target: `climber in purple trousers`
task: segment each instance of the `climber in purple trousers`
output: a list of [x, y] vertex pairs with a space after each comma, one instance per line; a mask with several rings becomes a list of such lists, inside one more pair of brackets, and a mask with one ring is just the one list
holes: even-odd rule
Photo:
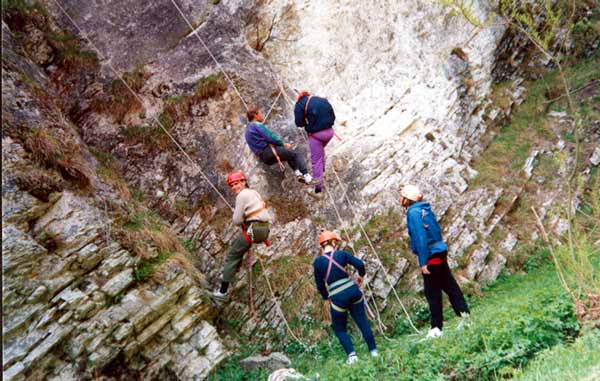
[[304, 127], [308, 135], [313, 175], [316, 182], [315, 193], [320, 193], [324, 187], [323, 177], [325, 169], [325, 147], [334, 135], [333, 125], [335, 121], [335, 116], [333, 108], [327, 99], [310, 95], [308, 91], [302, 90], [299, 95], [296, 103], [294, 112], [295, 116], [295, 124], [299, 127]]

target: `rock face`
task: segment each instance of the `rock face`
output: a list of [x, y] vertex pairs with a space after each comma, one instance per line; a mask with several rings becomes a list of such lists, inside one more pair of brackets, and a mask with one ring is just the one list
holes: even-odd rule
[[[46, 181], [56, 181], [57, 174], [49, 161], [38, 161], [39, 156], [77, 137], [77, 132], [61, 114], [51, 88], [41, 97], [38, 88], [48, 82], [43, 73], [28, 70], [34, 66], [27, 58], [17, 55], [3, 23], [3, 88], [3, 122], [7, 128], [2, 140], [2, 189], [3, 219], [2, 235], [3, 309], [3, 380], [82, 379], [118, 374], [153, 379], [164, 379], [163, 374], [168, 373], [182, 379], [202, 379], [228, 355], [214, 327], [209, 322], [211, 308], [196, 280], [176, 262], [166, 262], [161, 266], [162, 279], [159, 283], [142, 279], [139, 274], [144, 259], [122, 247], [110, 230], [117, 224], [104, 207], [119, 208], [123, 203], [116, 188], [90, 171], [88, 181], [83, 186], [64, 173], [62, 185], [49, 189]], [[79, 148], [82, 161], [77, 168], [93, 167], [96, 163], [82, 142]], [[58, 168], [67, 168], [64, 162], [55, 162]], [[39, 77], [26, 80], [29, 72]], [[62, 143], [52, 139], [60, 134]]]
[[[258, 339], [286, 331], [284, 317], [308, 323], [319, 306], [310, 267], [319, 228], [338, 229], [353, 252], [367, 263], [366, 292], [382, 308], [395, 301], [388, 296], [395, 287], [420, 286], [414, 258], [405, 246], [404, 216], [396, 214], [378, 229], [365, 224], [389, 210], [398, 212], [398, 188], [409, 181], [422, 187], [441, 220], [450, 249], [449, 262], [464, 280], [488, 282], [498, 278], [518, 241], [532, 238], [512, 229], [507, 217], [527, 190], [522, 181], [507, 187], [469, 185], [477, 173], [470, 163], [486, 148], [488, 127], [505, 119], [525, 96], [521, 77], [527, 61], [507, 67], [505, 52], [515, 47], [521, 60], [529, 47], [501, 27], [477, 30], [445, 8], [426, 1], [331, 1], [320, 4], [288, 0], [265, 2], [239, 0], [194, 2], [162, 0], [149, 3], [126, 0], [104, 2], [46, 1], [47, 13], [32, 8], [10, 28], [3, 21], [3, 153], [2, 188], [5, 359], [3, 365], [5, 379], [76, 379], [98, 375], [166, 379], [203, 379], [227, 354], [210, 319], [211, 312], [192, 271], [170, 259], [162, 268], [162, 282], [143, 281], [139, 268], [149, 259], [116, 238], [119, 224], [136, 222], [133, 204], [144, 203], [159, 214], [191, 249], [193, 266], [216, 285], [226, 249], [237, 230], [229, 225], [233, 197], [224, 180], [230, 169], [242, 169], [250, 179], [250, 185], [264, 196], [274, 217], [270, 248], [254, 247], [254, 297], [259, 323], [254, 322], [248, 301], [249, 272], [242, 268], [232, 289], [232, 302], [221, 314], [240, 322], [239, 331]], [[291, 124], [295, 86], [329, 98], [336, 110], [338, 139], [327, 145], [326, 197], [320, 201], [309, 197], [290, 174], [260, 164], [243, 139], [245, 106], [255, 103], [270, 112], [266, 123], [308, 158], [305, 136]], [[526, 180], [535, 179], [537, 162], [567, 147], [560, 134], [572, 121], [559, 115], [553, 121], [559, 143], [533, 149], [523, 170]], [[551, 191], [538, 193], [544, 218], [553, 203], [563, 202], [559, 183], [564, 171], [552, 183]], [[509, 79], [501, 105], [490, 100], [494, 79]], [[484, 20], [490, 12], [484, 0], [473, 3], [475, 15]], [[588, 153], [591, 165], [599, 165], [597, 148]], [[390, 248], [385, 245], [390, 236], [398, 246]], [[552, 227], [559, 231], [563, 223], [557, 218]], [[159, 257], [153, 247], [149, 262]]]
[[244, 369], [248, 370], [252, 370], [260, 368], [269, 370], [273, 371], [284, 368], [288, 367], [292, 362], [283, 354], [278, 352], [274, 352], [267, 356], [257, 356], [249, 357], [245, 359], [241, 360], [240, 364]]

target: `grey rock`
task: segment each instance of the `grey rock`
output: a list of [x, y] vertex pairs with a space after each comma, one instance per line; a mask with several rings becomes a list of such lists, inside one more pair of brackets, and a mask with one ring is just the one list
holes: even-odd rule
[[99, 249], [97, 245], [93, 243], [90, 243], [77, 252], [77, 260], [81, 267], [85, 270], [89, 270], [96, 266], [103, 258], [103, 256]]
[[8, 275], [12, 270], [16, 270], [20, 267], [36, 260], [47, 253], [46, 249], [40, 245], [28, 235], [13, 225], [4, 222], [2, 229], [2, 258], [3, 274]]
[[479, 279], [483, 284], [488, 283], [493, 281], [497, 279], [500, 274], [506, 263], [506, 257], [501, 254], [496, 254], [488, 263], [485, 267], [480, 276]]
[[485, 261], [488, 256], [490, 252], [490, 248], [487, 242], [483, 242], [472, 254], [470, 258], [469, 264], [466, 271], [468, 279], [473, 280], [483, 271], [485, 265]]
[[267, 369], [273, 371], [283, 368], [287, 368], [291, 364], [291, 360], [283, 354], [278, 352], [274, 352], [267, 356], [255, 356], [246, 358], [240, 361], [240, 365], [245, 369], [249, 371], [259, 368], [260, 369]]
[[41, 343], [32, 350], [22, 362], [26, 369], [29, 369], [34, 363], [42, 358], [56, 345], [64, 339], [73, 331], [74, 327], [72, 326], [59, 326], [57, 325], [48, 330], [51, 332], [49, 336], [44, 339]]
[[47, 234], [51, 234], [63, 249], [72, 248], [82, 248], [96, 238], [100, 233], [104, 224], [108, 223], [101, 212], [91, 205], [90, 201], [85, 199], [70, 192], [65, 191], [57, 202], [36, 223], [34, 231], [39, 232], [43, 231]]
[[105, 293], [110, 296], [114, 296], [120, 293], [124, 290], [131, 284], [134, 282], [133, 273], [133, 269], [126, 269], [120, 273], [109, 280], [101, 289]]
[[21, 376], [25, 370], [25, 366], [20, 362], [19, 362], [9, 368], [2, 373], [2, 376], [3, 380], [8, 381], [23, 379]]
[[129, 336], [133, 333], [133, 324], [129, 323], [125, 323], [118, 328], [114, 335], [114, 337], [117, 342], [121, 342], [121, 341]]
[[27, 303], [32, 304], [38, 302], [48, 291], [47, 287], [43, 285], [37, 287], [31, 295], [27, 298]]
[[590, 158], [590, 163], [594, 166], [598, 166], [600, 163], [600, 146], [597, 146], [592, 155]]
[[22, 360], [32, 348], [38, 344], [48, 335], [48, 331], [34, 330], [24, 338], [16, 338], [4, 343], [3, 358], [3, 368], [5, 369], [18, 361]]
[[500, 245], [500, 249], [506, 254], [507, 254], [511, 253], [518, 241], [517, 237], [511, 232], [509, 232], [506, 237], [502, 242]]

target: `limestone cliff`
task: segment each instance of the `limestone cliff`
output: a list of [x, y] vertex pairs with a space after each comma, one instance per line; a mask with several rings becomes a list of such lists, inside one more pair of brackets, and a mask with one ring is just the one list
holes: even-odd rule
[[[396, 303], [389, 295], [393, 287], [419, 289], [415, 261], [405, 245], [404, 222], [397, 202], [399, 185], [413, 181], [422, 187], [444, 225], [451, 261], [463, 283], [492, 281], [499, 276], [517, 242], [532, 240], [532, 232], [508, 218], [525, 194], [534, 194], [558, 232], [562, 225], [560, 215], [551, 213], [552, 205], [563, 200], [562, 182], [569, 174], [560, 171], [548, 187], [535, 187], [545, 182], [535, 168], [542, 159], [565, 151], [572, 158], [572, 143], [561, 139], [573, 124], [563, 113], [552, 114], [553, 138], [532, 146], [503, 183], [478, 181], [477, 160], [526, 92], [522, 79], [549, 66], [548, 61], [531, 59], [531, 46], [503, 26], [478, 30], [446, 8], [424, 1], [277, 1], [227, 0], [141, 2], [125, 0], [79, 2], [68, 0], [20, 4], [3, 12], [3, 231], [4, 377], [8, 379], [60, 379], [107, 376], [202, 379], [228, 354], [212, 324], [219, 322], [205, 298], [206, 289], [216, 285], [227, 246], [236, 230], [229, 225], [232, 196], [224, 180], [230, 169], [242, 169], [265, 198], [275, 217], [271, 234], [272, 248], [258, 247], [276, 295], [270, 295], [259, 265], [255, 265], [255, 302], [260, 322], [251, 320], [244, 269], [233, 291], [233, 301], [220, 315], [239, 322], [241, 334], [280, 339], [286, 334], [281, 314], [302, 324], [321, 312], [309, 271], [319, 228], [340, 229], [349, 246], [369, 264], [367, 283], [380, 308]], [[270, 113], [267, 123], [308, 157], [305, 139], [291, 121], [295, 87], [328, 97], [336, 109], [338, 139], [328, 145], [327, 194], [323, 200], [314, 200], [289, 174], [260, 164], [244, 143], [245, 104], [258, 104]], [[590, 134], [585, 150], [586, 165], [597, 165], [598, 135]], [[486, 1], [475, 1], [475, 14], [485, 20], [492, 10]], [[163, 127], [179, 143], [181, 150], [164, 132]]]

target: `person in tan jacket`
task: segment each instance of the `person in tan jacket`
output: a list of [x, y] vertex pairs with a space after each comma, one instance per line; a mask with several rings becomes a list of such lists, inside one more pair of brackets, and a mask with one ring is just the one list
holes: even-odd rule
[[235, 280], [235, 276], [241, 265], [244, 255], [250, 248], [253, 243], [264, 243], [269, 245], [268, 238], [271, 218], [265, 203], [260, 195], [257, 191], [248, 188], [246, 176], [241, 172], [237, 171], [230, 173], [227, 179], [228, 183], [232, 190], [236, 195], [235, 207], [232, 220], [233, 224], [241, 227], [240, 233], [236, 235], [232, 243], [224, 264], [220, 289], [213, 293], [213, 297], [216, 301], [221, 302], [225, 301], [228, 297], [227, 293], [229, 285]]

